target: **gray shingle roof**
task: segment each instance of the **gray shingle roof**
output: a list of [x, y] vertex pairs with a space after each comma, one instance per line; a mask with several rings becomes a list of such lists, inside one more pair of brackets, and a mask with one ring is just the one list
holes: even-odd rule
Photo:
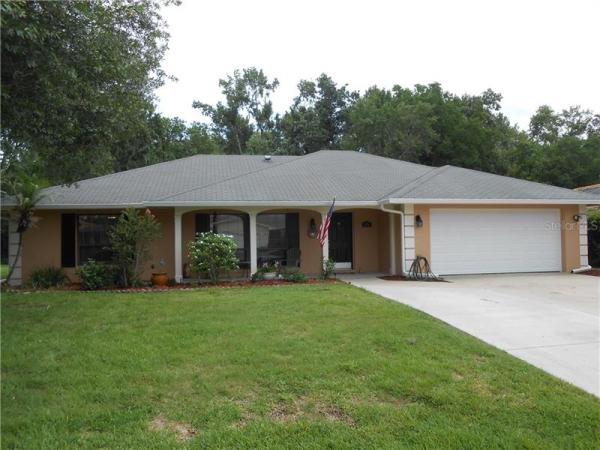
[[437, 168], [350, 151], [330, 151], [318, 152], [303, 156], [273, 156], [269, 162], [262, 156], [199, 155], [82, 181], [73, 186], [57, 186], [45, 189], [40, 207], [120, 207], [128, 205], [159, 206], [228, 202], [278, 202], [328, 203], [335, 196], [339, 202], [376, 202], [391, 199], [423, 199], [538, 200], [599, 201], [594, 195], [477, 171], [448, 166]]
[[402, 188], [390, 194], [390, 198], [439, 199], [465, 199], [469, 200], [484, 199], [513, 200], [560, 200], [591, 199], [595, 197], [584, 194], [585, 198], [574, 194], [572, 190], [557, 187], [553, 186], [479, 171], [451, 166], [444, 166], [434, 170], [427, 176], [410, 185]]
[[585, 186], [577, 188], [576, 190], [580, 192], [582, 192], [600, 197], [600, 184], [596, 184], [596, 185]]

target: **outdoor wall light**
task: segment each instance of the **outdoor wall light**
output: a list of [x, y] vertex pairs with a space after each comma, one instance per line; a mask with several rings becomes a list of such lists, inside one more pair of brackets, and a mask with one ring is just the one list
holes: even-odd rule
[[573, 220], [576, 222], [579, 222], [581, 220], [581, 216], [578, 214], [577, 214], [573, 216]]
[[371, 228], [372, 226], [372, 222], [370, 221], [363, 221], [362, 224], [361, 224], [363, 228]]
[[316, 236], [317, 230], [316, 223], [314, 219], [315, 218], [311, 218], [309, 223], [308, 234], [310, 238], [315, 238]]
[[416, 215], [415, 220], [416, 226], [418, 227], [422, 227], [423, 225], [423, 221], [420, 215]]

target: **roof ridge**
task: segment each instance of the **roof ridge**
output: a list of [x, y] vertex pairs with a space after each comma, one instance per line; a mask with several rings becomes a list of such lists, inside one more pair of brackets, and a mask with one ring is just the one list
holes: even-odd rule
[[204, 189], [208, 187], [216, 185], [249, 175], [261, 172], [269, 169], [282, 166], [296, 161], [300, 159], [314, 155], [319, 152], [314, 152], [306, 155], [298, 156], [288, 161], [286, 161], [276, 164], [272, 164], [272, 162], [266, 163], [270, 165], [269, 166], [241, 174], [236, 175], [210, 183], [192, 188], [188, 189], [153, 200], [154, 201], [162, 201], [174, 197], [187, 193], [198, 190]]
[[[503, 175], [485, 171], [484, 170], [480, 170], [462, 167], [450, 165], [446, 165], [448, 167], [481, 174], [482, 173], [488, 175], [512, 180], [522, 182], [535, 184], [549, 188], [558, 189], [560, 190], [573, 192], [576, 189], [571, 189], [546, 183], [514, 177], [507, 175]], [[581, 194], [586, 195], [585, 191], [575, 191]], [[588, 195], [594, 195], [592, 194], [587, 194]]]
[[440, 167], [434, 167], [430, 170], [422, 175], [416, 178], [403, 186], [400, 187], [383, 195], [379, 200], [381, 200], [392, 195], [393, 194], [398, 193], [398, 195], [403, 195], [407, 194], [415, 189], [424, 181], [428, 181], [441, 173], [450, 167], [449, 165], [445, 165]]

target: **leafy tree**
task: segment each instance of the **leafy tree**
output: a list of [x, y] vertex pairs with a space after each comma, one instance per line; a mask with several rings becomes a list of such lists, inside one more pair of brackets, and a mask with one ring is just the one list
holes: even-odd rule
[[351, 107], [348, 113], [349, 125], [348, 133], [344, 136], [343, 147], [362, 149], [370, 153], [393, 158], [417, 162], [424, 160], [430, 152], [437, 136], [433, 126], [434, 119], [431, 106], [424, 102], [413, 102], [409, 91], [397, 88], [392, 91], [372, 87]]
[[502, 153], [509, 146], [513, 145], [516, 132], [500, 111], [501, 96], [489, 90], [478, 96], [456, 96], [443, 90], [439, 84], [418, 85], [412, 90], [396, 86], [390, 91], [373, 87], [351, 106], [348, 113], [349, 123], [344, 142], [347, 147], [362, 148], [371, 153], [437, 166], [448, 164], [500, 173], [504, 171]]
[[40, 186], [36, 180], [31, 176], [23, 172], [17, 172], [16, 175], [9, 175], [7, 179], [3, 178], [3, 191], [14, 199], [15, 205], [11, 211], [12, 218], [17, 222], [17, 232], [19, 236], [17, 244], [17, 248], [15, 256], [10, 266], [6, 282], [10, 281], [22, 251], [22, 241], [24, 233], [35, 224], [34, 212], [38, 203], [43, 197], [40, 193]]
[[189, 243], [189, 254], [190, 264], [193, 270], [200, 273], [207, 273], [214, 284], [218, 283], [220, 274], [223, 270], [234, 270], [238, 268], [239, 261], [236, 255], [236, 244], [234, 240], [231, 236], [210, 232], [198, 233], [194, 240]]
[[2, 106], [2, 145], [11, 149], [9, 157], [18, 162], [24, 153], [33, 153], [47, 177], [54, 182], [70, 182], [86, 177], [110, 172], [115, 168], [129, 167], [131, 157], [120, 155], [119, 151], [143, 148], [148, 139], [147, 122], [153, 111], [153, 90], [164, 82], [165, 74], [160, 67], [168, 38], [159, 8], [170, 0], [98, 0], [54, 2], [37, 0], [1, 2]]
[[122, 285], [126, 287], [139, 283], [144, 264], [150, 259], [150, 247], [153, 241], [159, 238], [161, 234], [161, 226], [149, 209], [141, 213], [131, 207], [121, 213], [112, 229], [108, 232], [114, 263], [120, 274]]
[[225, 99], [225, 103], [219, 102], [214, 106], [197, 101], [193, 101], [193, 107], [198, 109], [205, 115], [211, 119], [214, 133], [221, 138], [226, 153], [233, 154], [243, 154], [247, 152], [248, 142], [254, 133], [274, 133], [276, 129], [277, 118], [274, 114], [270, 95], [278, 87], [279, 83], [278, 79], [269, 80], [262, 70], [253, 67], [237, 71], [218, 82]]
[[287, 150], [292, 153], [308, 153], [324, 149], [331, 149], [339, 147], [347, 125], [347, 110], [359, 97], [359, 93], [348, 90], [346, 85], [339, 87], [327, 74], [321, 74], [316, 81], [303, 80], [298, 84], [299, 94], [295, 99], [289, 111], [285, 113], [281, 120], [281, 129]]
[[548, 106], [541, 106], [530, 120], [529, 134], [520, 138], [520, 143], [508, 155], [508, 175], [569, 188], [596, 183], [600, 180], [600, 116], [575, 106], [557, 113]]
[[181, 158], [198, 154], [215, 154], [222, 153], [222, 149], [218, 141], [210, 132], [206, 124], [198, 123], [193, 123], [190, 127], [182, 120], [178, 118], [167, 118], [156, 114], [150, 121], [150, 125], [152, 133], [152, 143], [148, 151], [143, 154], [144, 158], [144, 162], [139, 165], [146, 165]]

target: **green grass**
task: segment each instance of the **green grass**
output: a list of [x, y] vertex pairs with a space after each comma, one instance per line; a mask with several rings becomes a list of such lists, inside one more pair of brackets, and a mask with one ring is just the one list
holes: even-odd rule
[[[63, 292], [6, 294], [2, 298], [2, 448], [304, 448], [505, 448], [598, 448], [600, 402], [592, 396], [537, 369], [421, 313], [347, 285], [323, 284], [131, 294]], [[197, 433], [189, 440], [180, 440], [176, 425]]]
[[9, 270], [9, 266], [6, 264], [0, 264], [0, 279], [4, 279], [7, 277]]

